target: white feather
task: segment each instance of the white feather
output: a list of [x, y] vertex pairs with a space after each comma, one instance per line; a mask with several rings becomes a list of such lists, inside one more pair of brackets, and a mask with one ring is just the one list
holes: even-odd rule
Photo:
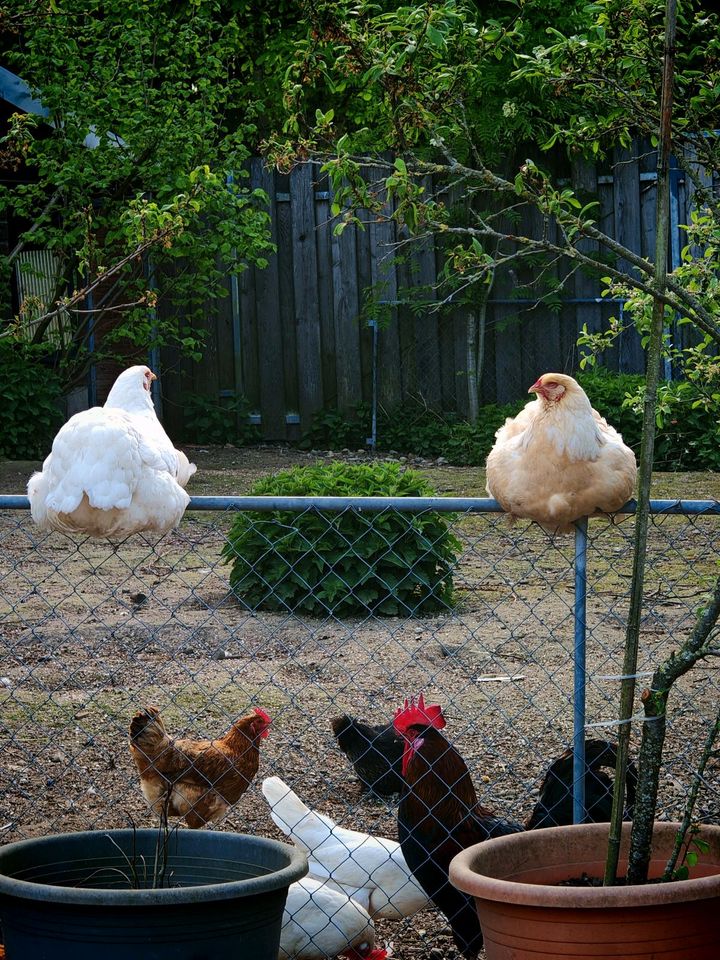
[[166, 532], [178, 524], [190, 499], [183, 488], [196, 469], [182, 452], [175, 449], [157, 418], [147, 384], [148, 367], [136, 366], [125, 371], [117, 378], [104, 405], [74, 415], [59, 431], [41, 470], [29, 478], [28, 489], [32, 518], [40, 528], [99, 537], [123, 537], [142, 531]]
[[286, 960], [322, 960], [335, 957], [351, 948], [372, 949], [375, 942], [374, 923], [365, 909], [339, 889], [331, 885], [308, 876], [289, 886], [281, 931], [279, 959]]
[[310, 877], [330, 881], [364, 906], [372, 917], [395, 919], [407, 917], [428, 906], [428, 899], [414, 878], [406, 863], [398, 842], [338, 826], [330, 817], [309, 809], [279, 777], [270, 777], [263, 780], [262, 789], [274, 822], [308, 854]]

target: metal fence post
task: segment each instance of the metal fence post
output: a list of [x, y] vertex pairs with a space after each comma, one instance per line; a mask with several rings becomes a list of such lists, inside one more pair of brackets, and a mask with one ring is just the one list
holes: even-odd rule
[[575, 593], [574, 616], [574, 684], [573, 712], [574, 716], [573, 743], [573, 821], [576, 825], [585, 821], [585, 735], [586, 713], [586, 610], [587, 588], [587, 518], [583, 518], [575, 523]]

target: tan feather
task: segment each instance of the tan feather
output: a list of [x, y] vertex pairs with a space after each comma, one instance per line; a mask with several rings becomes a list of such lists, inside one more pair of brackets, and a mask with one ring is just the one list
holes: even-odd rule
[[584, 391], [573, 378], [562, 374], [548, 373], [539, 378], [530, 390], [538, 393], [538, 399], [527, 404], [517, 417], [508, 420], [496, 434], [496, 442], [487, 459], [487, 490], [513, 519], [524, 518], [534, 520], [550, 533], [570, 533], [580, 517], [614, 512], [621, 508], [633, 494], [636, 480], [636, 462], [634, 452], [623, 443], [621, 435], [593, 409]]

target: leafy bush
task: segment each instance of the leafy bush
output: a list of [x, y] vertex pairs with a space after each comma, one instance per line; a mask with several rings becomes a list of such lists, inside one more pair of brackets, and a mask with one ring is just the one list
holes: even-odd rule
[[[495, 433], [508, 417], [514, 417], [529, 399], [523, 397], [514, 403], [501, 406], [487, 404], [480, 408], [478, 423], [474, 425], [451, 415], [442, 416], [410, 403], [389, 413], [383, 412], [378, 416], [378, 444], [380, 448], [429, 457], [445, 457], [450, 464], [482, 466], [494, 442]], [[697, 383], [692, 380], [678, 380], [661, 385], [658, 406], [658, 426], [655, 445], [655, 468], [659, 470], [720, 470], [720, 396], [715, 385]], [[642, 375], [613, 373], [600, 369], [576, 374], [594, 407], [621, 433], [625, 442], [635, 451], [639, 449], [642, 426], [642, 398], [645, 380]], [[370, 410], [361, 404], [355, 418], [349, 419], [337, 411], [324, 411], [316, 417], [305, 445], [337, 449], [363, 447], [370, 432]]]
[[[658, 390], [658, 404], [656, 413], [657, 425], [655, 448], [655, 465], [657, 469], [694, 471], [699, 470], [720, 470], [720, 394], [716, 384], [702, 383], [690, 379], [663, 383]], [[636, 399], [631, 406], [639, 412], [641, 408], [641, 399]]]
[[[302, 513], [277, 511], [271, 513], [249, 512], [237, 515], [222, 553], [225, 561], [232, 564], [230, 582], [236, 596], [251, 609], [288, 610], [316, 616], [338, 616], [378, 614], [403, 616], [446, 609], [453, 603], [452, 570], [460, 545], [450, 529], [447, 517], [433, 510], [414, 515], [393, 510], [374, 513], [351, 510], [329, 513], [309, 509]], [[415, 471], [401, 470], [398, 464], [351, 465], [336, 462], [327, 466], [296, 467], [256, 483], [250, 492], [255, 496], [432, 496], [432, 487]]]
[[61, 392], [59, 380], [54, 373], [43, 365], [40, 352], [24, 344], [0, 338], [0, 457], [11, 459], [39, 459], [49, 453], [53, 438], [63, 419], [60, 407]]
[[196, 394], [187, 394], [184, 413], [185, 440], [195, 443], [223, 445], [229, 443], [239, 447], [257, 442], [260, 438], [260, 433], [257, 427], [249, 422], [250, 402], [243, 397], [231, 398], [226, 402], [218, 402], [210, 398]]
[[[715, 385], [690, 379], [663, 382], [659, 387], [657, 413], [657, 429], [655, 441], [655, 470], [684, 471], [720, 470], [720, 396]], [[620, 431], [625, 442], [637, 451], [641, 438], [644, 379], [643, 375], [613, 374], [599, 369], [592, 372], [579, 374], [578, 378], [595, 408]]]
[[312, 425], [304, 435], [300, 445], [304, 448], [349, 449], [364, 449], [371, 432], [371, 407], [367, 404], [360, 402], [351, 416], [340, 410], [334, 409], [323, 410], [314, 415]]
[[642, 430], [642, 414], [635, 411], [628, 403], [628, 398], [636, 395], [644, 389], [645, 379], [643, 375], [635, 374], [617, 374], [599, 368], [591, 371], [576, 374], [576, 378], [587, 394], [594, 408], [613, 426], [620, 432], [625, 443], [637, 452], [639, 448]]
[[[483, 463], [493, 444], [495, 433], [508, 416], [515, 416], [525, 401], [500, 406], [490, 404], [482, 407], [478, 423], [473, 425], [452, 415], [443, 416], [413, 404], [379, 413], [377, 426], [378, 446], [383, 450], [391, 449], [426, 457], [445, 457], [450, 463], [460, 465], [478, 465]], [[371, 414], [368, 405], [358, 405], [356, 416], [350, 419], [338, 411], [323, 411], [314, 418], [313, 426], [304, 437], [304, 446], [336, 449], [365, 447], [371, 431]]]

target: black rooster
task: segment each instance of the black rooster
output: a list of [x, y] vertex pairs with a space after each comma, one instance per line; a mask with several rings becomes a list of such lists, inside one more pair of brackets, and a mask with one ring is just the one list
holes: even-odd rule
[[[482, 947], [483, 939], [473, 899], [450, 884], [448, 874], [450, 861], [460, 851], [481, 841], [529, 829], [572, 823], [572, 759], [568, 751], [552, 763], [543, 780], [536, 806], [525, 825], [501, 817], [479, 804], [467, 766], [458, 752], [439, 731], [446, 725], [440, 706], [425, 704], [421, 695], [416, 706], [413, 701], [397, 712], [394, 723], [396, 731], [405, 738], [402, 768], [406, 786], [398, 810], [399, 841], [408, 866], [427, 895], [448, 919], [456, 946], [466, 960], [474, 960]], [[611, 781], [598, 767], [606, 766], [615, 753], [613, 745], [593, 740], [586, 743], [586, 805], [594, 822], [602, 822], [609, 813], [607, 786], [612, 793]], [[630, 778], [633, 801], [636, 779]]]
[[404, 785], [401, 768], [404, 740], [395, 730], [393, 724], [373, 726], [346, 715], [333, 718], [331, 725], [339, 747], [346, 755], [363, 787], [382, 797], [389, 797], [402, 792]]

